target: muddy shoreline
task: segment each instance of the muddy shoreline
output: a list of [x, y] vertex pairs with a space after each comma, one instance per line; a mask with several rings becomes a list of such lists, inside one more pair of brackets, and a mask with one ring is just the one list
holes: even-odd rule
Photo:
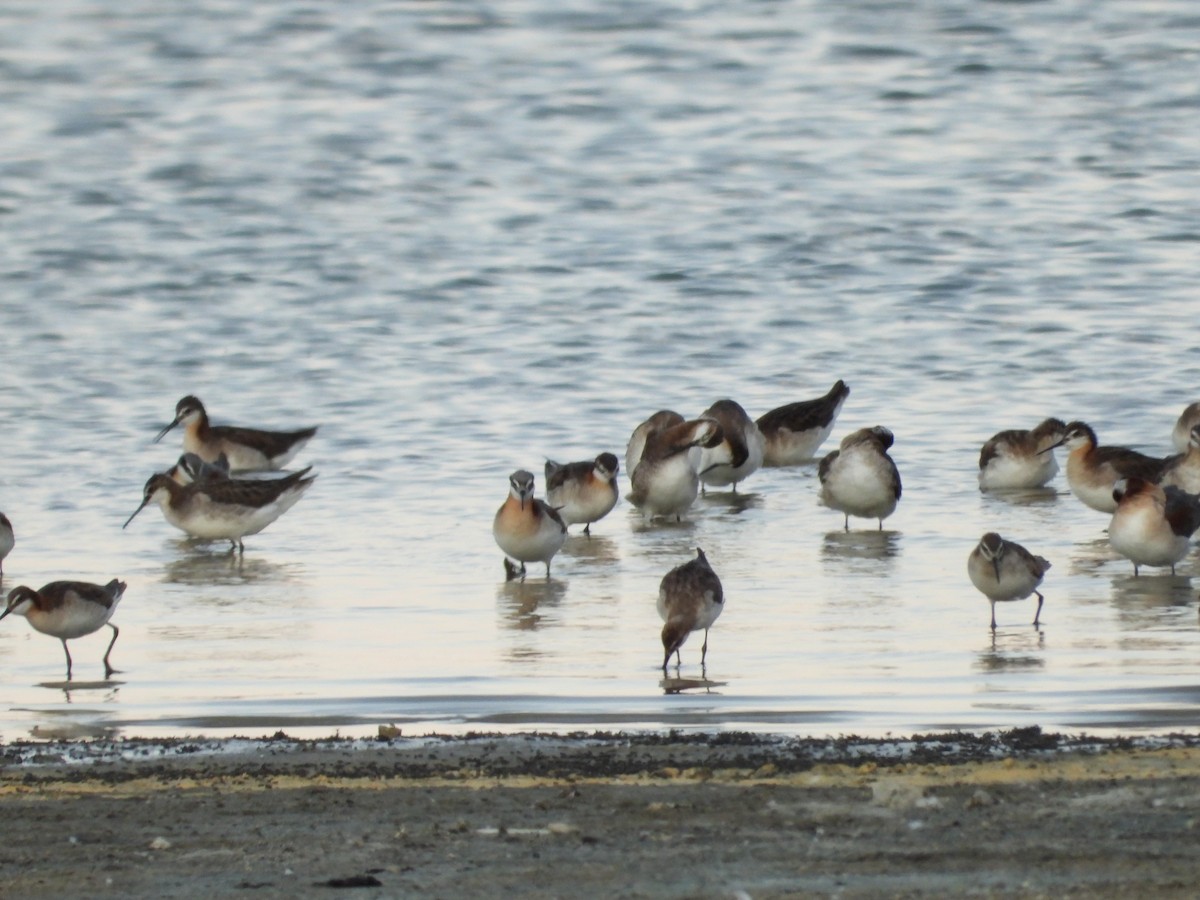
[[342, 890], [361, 897], [442, 897], [723, 897], [1126, 896], [1137, 890], [1157, 897], [1192, 896], [1200, 876], [1200, 736], [1179, 734], [1126, 739], [1055, 735], [1032, 728], [1001, 733], [928, 735], [891, 739], [806, 739], [743, 734], [540, 734], [304, 741], [281, 734], [261, 739], [28, 743], [0, 745], [0, 860], [5, 897], [48, 897], [66, 892], [100, 897], [325, 896]]

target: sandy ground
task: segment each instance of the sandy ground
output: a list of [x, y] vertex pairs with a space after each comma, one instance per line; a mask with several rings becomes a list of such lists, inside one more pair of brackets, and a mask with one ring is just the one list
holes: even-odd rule
[[802, 740], [731, 734], [701, 736], [621, 734], [305, 741], [280, 736], [253, 741], [0, 745], [0, 894], [4, 897], [321, 897], [725, 897], [1195, 897], [1200, 885], [1200, 736], [1171, 736], [1133, 741], [1069, 739], [1029, 729], [1000, 734], [928, 736], [902, 740]]

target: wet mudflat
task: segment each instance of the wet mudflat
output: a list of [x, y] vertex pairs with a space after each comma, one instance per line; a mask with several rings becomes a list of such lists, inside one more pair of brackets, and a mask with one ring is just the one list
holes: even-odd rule
[[7, 896], [320, 896], [347, 889], [354, 896], [512, 897], [521, 896], [715, 897], [1120, 896], [1191, 896], [1200, 871], [1195, 845], [1200, 811], [1200, 739], [1180, 736], [1132, 740], [1068, 739], [1027, 729], [1001, 734], [950, 734], [899, 740], [801, 740], [742, 735], [528, 735], [447, 739], [297, 742], [280, 735], [267, 741], [10, 745], [0, 748], [0, 816], [8, 825], [0, 854]]

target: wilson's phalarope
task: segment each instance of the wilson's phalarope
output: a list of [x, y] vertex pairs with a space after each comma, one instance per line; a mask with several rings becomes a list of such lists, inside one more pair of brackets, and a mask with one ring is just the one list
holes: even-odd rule
[[1200, 498], [1173, 487], [1164, 488], [1137, 476], [1119, 479], [1114, 487], [1116, 506], [1108, 527], [1109, 541], [1114, 550], [1132, 561], [1136, 577], [1141, 565], [1169, 567], [1175, 575], [1175, 565], [1187, 555], [1191, 537], [1200, 526]]
[[763, 465], [770, 467], [798, 465], [813, 460], [818, 449], [831, 433], [837, 418], [850, 392], [849, 386], [839, 379], [823, 397], [791, 403], [772, 410], [759, 417], [757, 424], [765, 442]]
[[619, 490], [616, 476], [619, 468], [617, 457], [608, 452], [599, 454], [593, 461], [574, 462], [563, 465], [547, 460], [545, 465], [546, 487], [546, 502], [558, 512], [560, 517], [567, 526], [584, 523], [584, 533], [590, 535], [590, 524], [603, 518], [614, 508], [618, 500]]
[[1148, 456], [1132, 449], [1116, 446], [1099, 446], [1095, 431], [1085, 423], [1077, 421], [1068, 424], [1061, 444], [1069, 449], [1066, 468], [1069, 487], [1076, 497], [1089, 507], [1098, 511], [1112, 513], [1118, 505], [1113, 495], [1114, 486], [1120, 478], [1136, 476], [1151, 482], [1157, 481], [1167, 460]]
[[127, 526], [140, 511], [151, 502], [157, 502], [170, 524], [194, 537], [206, 540], [229, 540], [234, 550], [244, 552], [243, 538], [260, 532], [295, 504], [314, 481], [316, 476], [308, 476], [311, 466], [280, 478], [264, 479], [230, 479], [181, 485], [163, 473], [156, 473], [146, 483], [142, 502], [122, 527]]
[[738, 483], [759, 469], [763, 464], [764, 439], [756, 424], [739, 404], [730, 399], [722, 399], [711, 405], [699, 418], [715, 420], [720, 426], [723, 439], [715, 445], [702, 447], [696, 467], [703, 485], [714, 487], [731, 486], [735, 493]]
[[1177, 456], [1168, 458], [1158, 482], [1162, 487], [1172, 486], [1191, 494], [1200, 494], [1200, 423], [1192, 428], [1189, 442], [1185, 452]]
[[1045, 486], [1057, 472], [1059, 467], [1053, 451], [1061, 442], [1066, 432], [1066, 425], [1058, 418], [1048, 418], [1031, 430], [1007, 430], [996, 434], [983, 445], [979, 460], [979, 485], [981, 490], [1010, 490], [1039, 488]]
[[1173, 443], [1176, 449], [1181, 452], [1187, 452], [1193, 429], [1200, 424], [1200, 401], [1190, 404], [1185, 408], [1177, 420], [1173, 429], [1172, 436]]
[[0, 578], [3, 574], [3, 561], [15, 546], [15, 535], [10, 520], [2, 513], [0, 513]]
[[987, 597], [991, 605], [991, 630], [996, 630], [995, 603], [1020, 600], [1036, 593], [1038, 604], [1033, 624], [1038, 625], [1044, 597], [1037, 589], [1051, 565], [1045, 558], [1033, 554], [1020, 544], [1005, 540], [997, 533], [991, 532], [984, 535], [968, 558], [968, 574], [975, 587]]
[[647, 438], [652, 435], [684, 422], [683, 416], [671, 410], [660, 410], [636, 427], [627, 444], [625, 458], [625, 470], [631, 477], [641, 459]]
[[218, 481], [228, 480], [230, 476], [230, 468], [226, 455], [222, 452], [215, 461], [211, 463], [206, 462], [194, 453], [183, 453], [176, 464], [163, 473], [182, 486], [195, 482], [203, 484]]
[[679, 650], [691, 632], [703, 629], [705, 633], [701, 662], [702, 669], [706, 660], [708, 631], [723, 610], [723, 590], [720, 580], [709, 564], [703, 551], [698, 548], [696, 558], [669, 571], [661, 580], [656, 609], [664, 623], [661, 635], [664, 651], [663, 670], [666, 670], [672, 653], [676, 654], [677, 666], [681, 664]]
[[[517, 470], [509, 477], [509, 495], [496, 513], [493, 523], [493, 537], [505, 556], [506, 581], [525, 574], [525, 562], [544, 562], [546, 566], [546, 578], [550, 578], [550, 563], [565, 541], [567, 527], [557, 512], [546, 503], [534, 497], [534, 476], [526, 470]], [[509, 558], [521, 563], [519, 568], [511, 565]]]
[[202, 402], [191, 394], [177, 402], [175, 419], [155, 436], [155, 443], [177, 425], [184, 424], [183, 446], [185, 451], [194, 453], [207, 462], [214, 462], [224, 452], [232, 472], [281, 469], [317, 432], [316, 427], [290, 431], [271, 431], [231, 426], [212, 426]]
[[649, 517], [674, 516], [678, 519], [694, 502], [698, 493], [699, 477], [690, 453], [693, 447], [713, 447], [722, 440], [721, 426], [714, 420], [701, 418], [688, 421], [648, 434], [640, 460], [631, 475], [632, 490], [629, 495], [630, 501]]
[[894, 442], [893, 433], [882, 425], [858, 430], [843, 438], [839, 448], [823, 458], [819, 464], [818, 475], [821, 483], [820, 500], [827, 507], [843, 512], [845, 516], [844, 528], [848, 531], [848, 517], [877, 518], [882, 531], [882, 520], [893, 513], [901, 496], [901, 481], [897, 468], [887, 452]]
[[109, 664], [109, 656], [119, 634], [119, 629], [109, 621], [121, 599], [127, 584], [114, 578], [106, 586], [74, 581], [58, 581], [47, 584], [37, 591], [23, 585], [17, 586], [8, 594], [7, 607], [0, 615], [0, 620], [11, 613], [25, 616], [34, 630], [58, 638], [62, 643], [67, 662], [67, 681], [72, 678], [72, 660], [66, 641], [93, 633], [106, 624], [113, 630], [113, 636], [104, 655], [105, 677], [109, 678], [116, 670]]

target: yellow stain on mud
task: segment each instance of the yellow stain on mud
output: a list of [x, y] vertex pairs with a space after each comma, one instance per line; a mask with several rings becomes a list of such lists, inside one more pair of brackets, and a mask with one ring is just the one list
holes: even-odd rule
[[771, 762], [756, 769], [662, 768], [612, 777], [571, 776], [487, 775], [474, 770], [447, 772], [434, 777], [294, 775], [262, 773], [262, 760], [254, 760], [255, 774], [238, 773], [188, 774], [125, 778], [81, 776], [77, 770], [63, 774], [13, 769], [0, 775], [0, 798], [22, 796], [29, 798], [98, 795], [117, 798], [142, 796], [167, 791], [252, 792], [274, 790], [388, 790], [408, 788], [442, 788], [475, 790], [550, 787], [595, 784], [631, 786], [710, 783], [735, 787], [770, 785], [819, 788], [869, 788], [883, 781], [913, 790], [957, 786], [1019, 785], [1050, 781], [1069, 782], [1149, 782], [1161, 779], [1200, 777], [1200, 747], [1136, 750], [1108, 750], [1094, 753], [1072, 752], [1036, 758], [1006, 758], [997, 760], [931, 764], [918, 763], [838, 765], [822, 764], [801, 772], [782, 772]]

